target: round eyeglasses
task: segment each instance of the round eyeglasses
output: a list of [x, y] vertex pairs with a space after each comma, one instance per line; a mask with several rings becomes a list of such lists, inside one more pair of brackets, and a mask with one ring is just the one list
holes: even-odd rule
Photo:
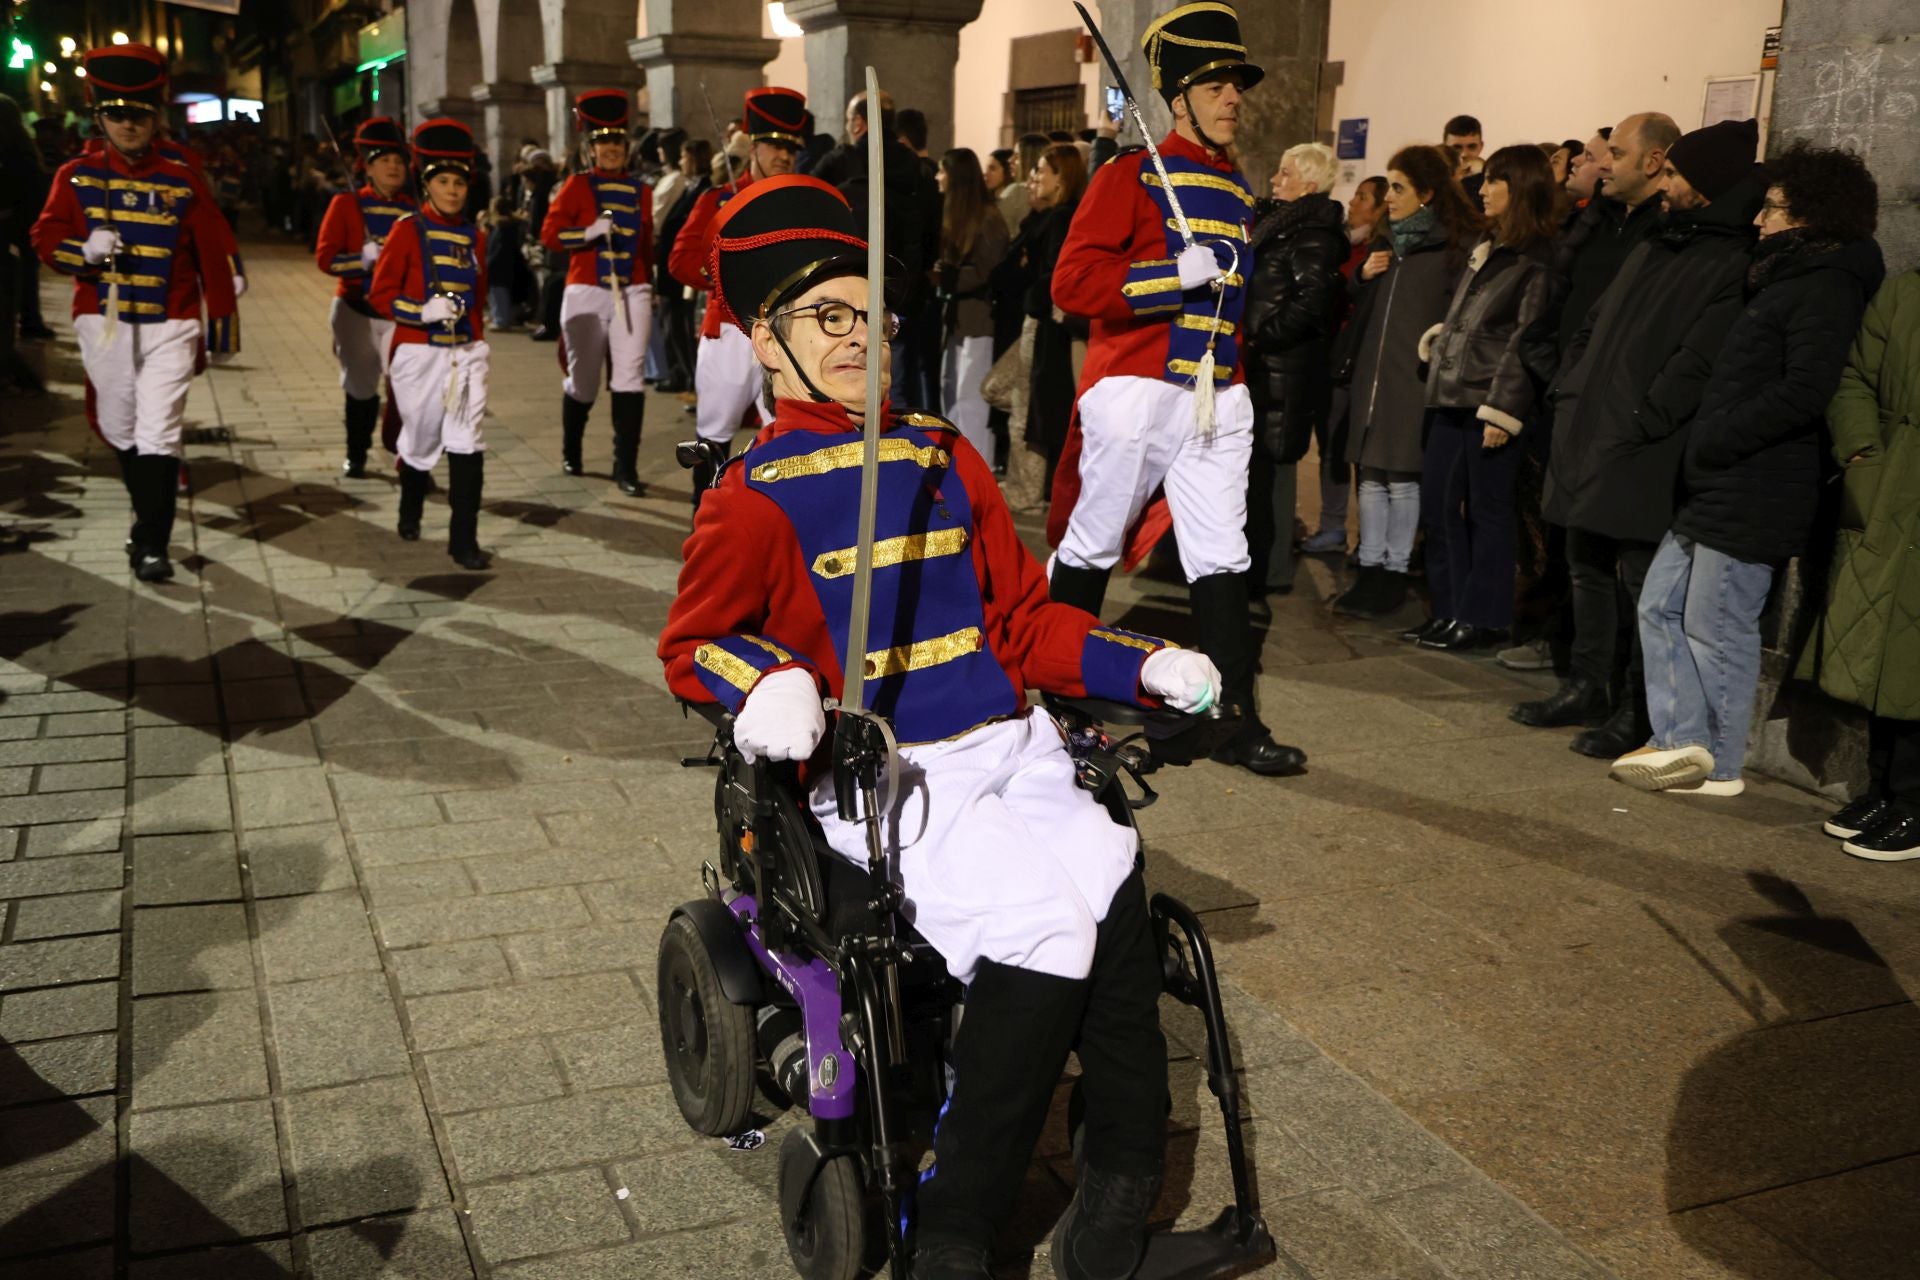
[[[867, 320], [869, 313], [843, 302], [829, 300], [790, 309], [776, 314], [774, 318], [805, 316], [812, 318], [827, 336], [843, 337], [852, 333], [856, 322]], [[888, 311], [884, 318], [883, 340], [890, 340], [897, 336], [900, 328], [900, 317]]]

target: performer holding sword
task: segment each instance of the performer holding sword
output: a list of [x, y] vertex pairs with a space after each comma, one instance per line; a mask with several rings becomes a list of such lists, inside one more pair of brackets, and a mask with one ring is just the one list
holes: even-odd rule
[[[1078, 1050], [1087, 1115], [1076, 1199], [1054, 1234], [1054, 1272], [1066, 1280], [1123, 1280], [1137, 1269], [1162, 1166], [1168, 1096], [1165, 1046], [1156, 1011], [1162, 983], [1134, 837], [1080, 787], [1057, 724], [1027, 701], [1029, 688], [1201, 710], [1213, 703], [1220, 677], [1206, 656], [1102, 624], [1087, 612], [1047, 600], [1045, 574], [1022, 543], [987, 462], [945, 421], [923, 413], [895, 417], [887, 402], [888, 342], [897, 330], [845, 196], [816, 178], [792, 175], [754, 181], [718, 213], [707, 266], [714, 313], [742, 337], [772, 384], [773, 417], [697, 509], [679, 586], [659, 648], [674, 693], [732, 711], [734, 743], [749, 757], [812, 762], [812, 808], [832, 849], [864, 868], [874, 840], [913, 925], [970, 989], [950, 1061], [953, 1086], [910, 1210], [917, 1227], [912, 1280], [987, 1280], [993, 1238], [1010, 1215], [1069, 1050]], [[839, 793], [850, 751], [873, 759], [873, 722], [885, 722], [899, 747], [880, 749], [889, 785]], [[844, 704], [834, 742], [827, 747], [823, 698]]]
[[1247, 229], [1255, 197], [1230, 157], [1243, 94], [1265, 76], [1247, 60], [1236, 12], [1227, 4], [1206, 0], [1177, 8], [1150, 24], [1142, 41], [1158, 89], [1173, 111], [1174, 129], [1156, 147], [1099, 28], [1080, 7], [1146, 141], [1145, 150], [1125, 152], [1099, 170], [1079, 207], [1053, 273], [1053, 301], [1065, 312], [1091, 317], [1092, 331], [1071, 435], [1057, 471], [1048, 532], [1057, 549], [1050, 568], [1052, 597], [1098, 614], [1113, 565], [1172, 524], [1189, 587], [1200, 646], [1223, 674], [1222, 701], [1242, 713], [1242, 733], [1214, 757], [1266, 776], [1296, 771], [1306, 762], [1303, 751], [1276, 743], [1254, 713], [1255, 648], [1248, 610], [1246, 492], [1254, 413], [1241, 374], [1236, 335], [1249, 271]]
[[619, 88], [585, 91], [575, 99], [575, 120], [584, 133], [592, 168], [569, 177], [551, 201], [540, 236], [547, 248], [571, 255], [561, 307], [563, 386], [563, 471], [571, 476], [582, 473], [581, 451], [587, 419], [603, 378], [610, 387], [614, 445], [613, 479], [623, 494], [637, 497], [641, 491], [636, 464], [644, 417], [646, 353], [651, 334], [652, 201], [650, 187], [627, 172], [629, 94]]

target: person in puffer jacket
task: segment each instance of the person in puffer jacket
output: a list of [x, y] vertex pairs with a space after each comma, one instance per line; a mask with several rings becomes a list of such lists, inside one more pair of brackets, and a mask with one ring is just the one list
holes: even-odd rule
[[1770, 165], [1765, 200], [1756, 222], [1762, 235], [1747, 271], [1747, 305], [1718, 349], [1682, 456], [1680, 504], [1648, 570], [1638, 609], [1651, 732], [1648, 743], [1615, 759], [1611, 774], [1631, 786], [1696, 795], [1737, 796], [1760, 669], [1759, 621], [1778, 564], [1803, 550], [1815, 514], [1820, 480], [1821, 415], [1837, 390], [1864, 307], [1885, 276], [1881, 253], [1873, 238], [1878, 193], [1873, 178], [1855, 154], [1797, 144]]

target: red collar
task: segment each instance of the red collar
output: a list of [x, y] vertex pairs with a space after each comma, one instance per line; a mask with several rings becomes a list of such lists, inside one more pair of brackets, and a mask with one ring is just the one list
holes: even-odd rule
[[1214, 151], [1185, 139], [1177, 131], [1170, 131], [1158, 147], [1163, 157], [1178, 157], [1202, 164], [1225, 173], [1235, 173], [1235, 165], [1225, 152]]
[[156, 138], [138, 159], [130, 159], [104, 139], [100, 138], [90, 141], [83, 155], [106, 164], [110, 170], [117, 170], [133, 176], [149, 173], [163, 164], [169, 162], [169, 158], [161, 151], [160, 140]]
[[393, 203], [410, 204], [411, 201], [404, 187], [398, 189], [390, 195], [383, 196], [371, 182], [363, 183], [356, 194], [362, 196]]
[[[765, 442], [792, 431], [804, 431], [828, 434], [858, 434], [862, 427], [853, 420], [847, 410], [837, 402], [821, 403], [781, 398], [774, 402], [775, 420], [762, 430], [755, 443]], [[882, 433], [892, 429], [895, 423], [891, 403], [883, 406]]]
[[630, 176], [625, 169], [615, 170], [606, 170], [596, 166], [591, 171], [594, 176], [606, 179], [624, 179]]
[[417, 209], [420, 216], [439, 225], [451, 227], [463, 227], [469, 225], [468, 219], [462, 214], [451, 218], [441, 215], [433, 206], [431, 200], [423, 198]]

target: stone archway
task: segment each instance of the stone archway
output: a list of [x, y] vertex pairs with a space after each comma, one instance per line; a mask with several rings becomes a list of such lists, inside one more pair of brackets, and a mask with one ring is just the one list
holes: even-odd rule
[[[482, 61], [479, 17], [474, 0], [415, 0], [409, 15], [409, 56], [414, 122], [437, 116], [447, 116], [474, 128], [478, 124], [479, 110], [471, 95], [471, 86], [479, 81]], [[434, 39], [431, 32], [444, 32], [444, 38]]]
[[547, 141], [545, 95], [533, 80], [533, 68], [545, 60], [547, 39], [538, 8], [521, 0], [478, 0], [480, 58], [475, 70], [479, 78], [472, 86], [470, 96], [481, 108], [482, 143], [499, 166], [510, 166], [523, 138], [532, 138], [544, 145]]
[[[636, 91], [645, 81], [643, 72], [622, 55], [639, 28], [640, 0], [540, 0], [540, 12], [546, 38], [544, 50], [547, 62], [532, 69], [532, 79], [545, 93], [546, 126], [556, 158], [565, 153], [573, 142], [572, 99], [583, 90], [607, 87]], [[504, 4], [526, 4], [528, 0], [500, 0]]]

